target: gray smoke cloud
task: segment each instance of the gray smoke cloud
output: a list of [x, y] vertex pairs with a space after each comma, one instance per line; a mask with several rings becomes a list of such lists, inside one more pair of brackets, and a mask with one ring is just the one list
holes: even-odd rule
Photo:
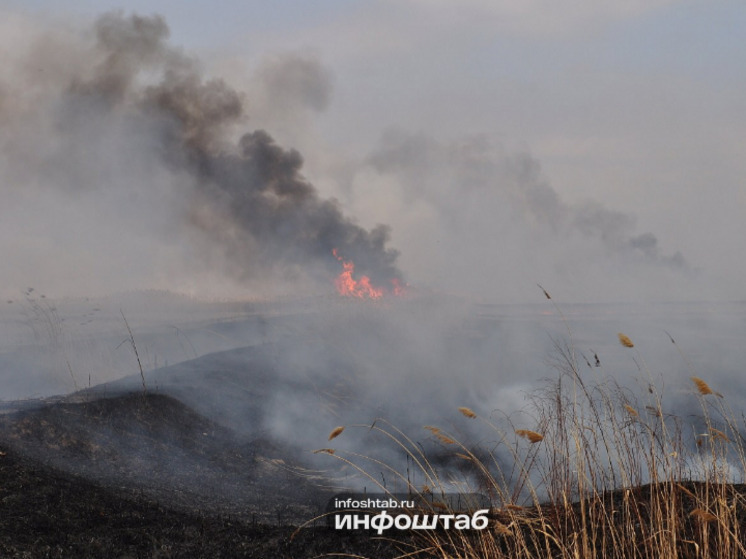
[[[636, 233], [635, 216], [607, 208], [595, 201], [577, 205], [567, 204], [542, 175], [540, 162], [526, 153], [495, 155], [489, 141], [481, 136], [451, 145], [443, 145], [418, 135], [392, 130], [384, 135], [381, 147], [369, 157], [369, 164], [381, 174], [404, 174], [408, 180], [414, 180], [416, 176], [443, 174], [445, 168], [456, 176], [462, 195], [477, 191], [486, 193], [499, 192], [505, 202], [513, 207], [529, 224], [544, 227], [555, 233], [569, 236], [576, 232], [585, 237], [599, 241], [609, 253], [621, 253], [636, 254], [651, 264], [662, 265], [685, 270], [690, 268], [680, 251], [670, 255], [660, 253], [656, 236], [652, 232]], [[436, 202], [444, 210], [453, 204], [444, 191], [440, 197], [435, 197]], [[415, 191], [414, 197], [426, 195], [424, 191]]]
[[[330, 106], [333, 76], [311, 53], [281, 53], [265, 59], [239, 89], [206, 71], [199, 62], [168, 43], [168, 27], [162, 18], [110, 13], [99, 18], [88, 34], [60, 29], [41, 29], [33, 23], [10, 44], [0, 79], [0, 167], [5, 177], [1, 249], [15, 265], [2, 271], [2, 284], [13, 297], [28, 284], [57, 293], [75, 289], [82, 294], [151, 287], [222, 296], [240, 285], [266, 295], [328, 290], [340, 266], [333, 249], [382, 287], [402, 278], [402, 267], [413, 284], [489, 297], [496, 292], [495, 278], [506, 300], [530, 300], [534, 283], [578, 285], [567, 297], [579, 300], [625, 270], [631, 280], [645, 275], [645, 286], [663, 286], [650, 296], [662, 298], [673, 276], [691, 276], [691, 268], [681, 253], [664, 249], [654, 233], [638, 229], [634, 216], [593, 201], [569, 201], [545, 178], [538, 160], [526, 153], [509, 153], [483, 135], [447, 142], [395, 129], [384, 134], [378, 148], [363, 161], [328, 154], [310, 131], [309, 117]], [[298, 150], [282, 147], [278, 136], [313, 154], [314, 179], [345, 202], [322, 194], [304, 174], [304, 160]], [[583, 268], [582, 286], [574, 270]]]
[[[167, 252], [171, 267], [160, 272], [166, 276], [181, 268], [221, 268], [225, 274], [244, 282], [301, 281], [328, 286], [341, 268], [333, 249], [382, 287], [403, 277], [396, 264], [398, 253], [389, 247], [390, 230], [382, 224], [367, 231], [347, 216], [336, 200], [324, 198], [302, 174], [303, 158], [297, 150], [280, 147], [266, 130], [250, 130], [249, 100], [223, 80], [207, 77], [197, 62], [168, 44], [169, 30], [163, 18], [109, 13], [96, 20], [91, 41], [75, 36], [58, 37], [43, 32], [19, 58], [18, 71], [3, 77], [1, 113], [13, 124], [2, 136], [2, 168], [15, 179], [6, 185], [31, 205], [32, 191], [41, 195], [42, 204], [60, 208], [86, 226], [84, 246], [101, 258], [107, 247], [97, 247], [97, 235], [118, 237], [114, 244], [129, 246], [119, 255], [111, 245], [106, 256], [139, 270], [140, 279], [153, 279], [147, 268], [164, 268], [158, 257]], [[261, 73], [267, 90], [277, 93], [280, 105], [300, 104], [321, 111], [331, 96], [331, 75], [313, 60], [288, 56], [265, 66]], [[37, 105], [23, 107], [23, 97], [31, 93]], [[54, 68], [47, 57], [54, 50]], [[43, 237], [36, 227], [34, 236]]]
[[560, 286], [564, 297], [576, 301], [644, 299], [659, 300], [690, 296], [699, 275], [680, 252], [666, 250], [655, 234], [640, 227], [634, 215], [593, 199], [570, 199], [550, 182], [537, 159], [524, 150], [512, 150], [484, 135], [474, 135], [448, 141], [399, 129], [389, 129], [349, 183], [350, 204], [358, 216], [366, 215], [366, 206], [387, 207], [397, 246], [402, 249], [402, 262], [413, 285], [432, 285], [455, 293], [472, 294], [491, 301], [510, 302], [530, 300], [537, 282]]
[[305, 108], [315, 111], [323, 111], [329, 106], [332, 96], [332, 85], [333, 75], [311, 56], [292, 53], [284, 53], [273, 56], [262, 65], [258, 72], [258, 77], [263, 82], [265, 93], [272, 101], [273, 105], [285, 112], [293, 110], [297, 107]]

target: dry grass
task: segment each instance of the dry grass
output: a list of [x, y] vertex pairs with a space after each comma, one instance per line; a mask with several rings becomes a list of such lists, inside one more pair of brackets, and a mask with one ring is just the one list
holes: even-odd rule
[[[691, 377], [697, 389], [688, 396], [702, 411], [697, 415], [680, 416], [670, 409], [647, 369], [639, 366], [639, 354], [633, 360], [644, 378], [638, 395], [596, 366], [580, 370], [570, 333], [570, 343], [555, 343], [557, 376], [529, 398], [528, 408], [521, 417], [530, 416], [537, 430], [516, 428], [510, 418], [487, 419], [493, 417], [463, 406], [457, 409], [465, 417], [482, 421], [491, 445], [485, 450], [460, 441], [458, 436], [433, 425], [425, 426], [433, 441], [449, 445], [443, 448], [463, 464], [461, 485], [488, 496], [493, 504], [489, 528], [481, 531], [421, 530], [414, 535], [420, 546], [408, 550], [405, 556], [470, 559], [741, 559], [746, 556], [746, 487], [740, 484], [746, 476], [746, 453], [741, 432], [744, 423], [728, 407], [726, 398], [709, 398], [719, 394], [698, 376]], [[380, 418], [366, 428], [395, 443], [407, 456], [407, 470], [403, 473], [377, 459], [337, 450], [337, 457], [376, 483], [380, 470], [411, 488], [412, 467], [424, 481], [429, 493], [447, 492], [453, 489], [453, 470], [442, 472], [418, 443]], [[621, 332], [617, 337], [622, 346], [632, 348], [635, 344]], [[377, 473], [368, 473], [361, 462], [369, 459]]]
[[444, 444], [451, 445], [452, 445], [456, 444], [456, 440], [446, 435], [441, 432], [437, 432], [433, 434], [438, 440]]
[[639, 414], [636, 409], [631, 406], [628, 404], [624, 404], [625, 409], [631, 416], [635, 417], [639, 417]]
[[714, 393], [706, 382], [700, 378], [696, 377], [691, 377], [691, 379], [697, 387], [698, 392], [702, 395], [709, 395]]
[[343, 432], [345, 428], [342, 426], [338, 426], [332, 430], [328, 438], [329, 442], [330, 441], [337, 437]]
[[714, 515], [700, 508], [695, 508], [690, 514], [690, 516], [696, 518], [699, 522], [706, 523], [716, 522], [719, 519]]
[[523, 429], [519, 429], [515, 431], [517, 435], [526, 439], [531, 443], [536, 443], [541, 442], [544, 438], [544, 436], [534, 431]]
[[474, 411], [467, 407], [459, 407], [458, 410], [461, 414], [469, 418], [475, 418], [478, 416], [477, 415]]
[[329, 448], [320, 448], [322, 449], [318, 449], [311, 451], [315, 454], [324, 453], [332, 455], [335, 454], [335, 449]]
[[629, 348], [633, 348], [634, 344], [629, 337], [622, 333], [618, 333], [618, 338], [621, 344], [625, 347]]

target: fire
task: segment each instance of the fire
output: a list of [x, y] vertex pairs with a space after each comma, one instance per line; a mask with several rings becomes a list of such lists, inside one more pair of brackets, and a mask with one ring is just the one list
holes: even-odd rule
[[395, 278], [391, 280], [392, 284], [392, 291], [394, 295], [399, 296], [403, 295], [405, 291], [405, 287], [398, 278]]
[[[343, 270], [335, 279], [334, 283], [339, 294], [343, 296], [351, 296], [360, 298], [381, 299], [385, 293], [383, 288], [373, 286], [369, 277], [364, 275], [357, 280], [354, 278], [355, 267], [352, 261], [346, 260], [338, 254], [337, 249], [333, 249], [333, 254], [342, 264]], [[398, 279], [394, 278], [392, 281], [392, 287], [391, 292], [396, 295], [402, 295], [404, 291], [404, 287]]]

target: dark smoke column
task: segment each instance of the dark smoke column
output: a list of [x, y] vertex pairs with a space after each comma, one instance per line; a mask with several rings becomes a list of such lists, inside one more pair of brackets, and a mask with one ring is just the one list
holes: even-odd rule
[[[91, 79], [75, 82], [70, 91], [73, 95], [98, 98], [112, 111], [119, 107], [135, 110], [157, 130], [160, 156], [177, 177], [188, 177], [189, 187], [184, 188], [190, 197], [187, 223], [205, 234], [224, 251], [230, 262], [229, 271], [242, 279], [274, 274], [298, 273], [307, 269], [328, 274], [329, 281], [340, 272], [340, 263], [332, 253], [335, 248], [376, 284], [388, 286], [403, 279], [396, 265], [398, 252], [387, 247], [391, 233], [385, 225], [366, 230], [344, 215], [335, 200], [321, 198], [316, 188], [301, 175], [303, 160], [298, 151], [281, 149], [267, 132], [259, 130], [244, 134], [235, 145], [225, 140], [225, 129], [245, 123], [243, 97], [223, 81], [203, 79], [192, 60], [167, 45], [168, 28], [161, 17], [124, 16], [114, 12], [101, 17], [96, 24], [98, 64]], [[147, 86], [136, 86], [144, 75], [158, 77]]]
[[336, 201], [321, 198], [314, 186], [304, 179], [300, 172], [303, 162], [302, 156], [296, 150], [284, 150], [276, 144], [267, 132], [258, 130], [240, 137], [238, 154], [212, 154], [207, 150], [190, 147], [190, 163], [198, 176], [201, 187], [201, 200], [212, 205], [252, 240], [253, 250], [243, 256], [240, 252], [247, 246], [232, 247], [232, 256], [250, 267], [253, 259], [271, 265], [279, 260], [288, 263], [325, 262], [327, 268], [336, 275], [340, 270], [340, 265], [333, 253], [335, 249], [354, 261], [358, 270], [379, 285], [391, 285], [393, 279], [401, 282], [401, 275], [396, 266], [398, 252], [386, 247], [389, 240], [389, 228], [381, 225], [368, 232], [344, 216]]

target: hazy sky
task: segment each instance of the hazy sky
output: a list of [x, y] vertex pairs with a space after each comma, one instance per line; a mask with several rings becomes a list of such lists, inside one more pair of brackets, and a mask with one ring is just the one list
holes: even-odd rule
[[[95, 18], [109, 10], [163, 15], [170, 30], [169, 45], [198, 60], [205, 79], [220, 77], [245, 96], [246, 131], [263, 128], [284, 148], [296, 148], [305, 158], [301, 172], [325, 198], [335, 197], [345, 215], [368, 230], [381, 223], [392, 227], [388, 246], [400, 251], [398, 266], [411, 284], [503, 302], [536, 300], [537, 281], [568, 300], [741, 299], [746, 275], [746, 97], [746, 6], [740, 1], [683, 2], [659, 0], [642, 2], [439, 0], [272, 2], [83, 2], [5, 1], [1, 26], [5, 59], [33, 49], [33, 36], [62, 32], [90, 42]], [[47, 193], [32, 200], [26, 195], [14, 211], [0, 209], [3, 295], [11, 296], [31, 284], [57, 294], [164, 286], [210, 296], [234, 293], [238, 283], [249, 293], [264, 294], [268, 283], [246, 275], [221, 282], [212, 261], [207, 274], [192, 262], [203, 254], [194, 249], [189, 234], [175, 234], [167, 217], [161, 224], [154, 208], [172, 206], [166, 194], [144, 211], [132, 205], [131, 242], [120, 239], [128, 226], [126, 214], [116, 211], [117, 230], [108, 217], [82, 228], [76, 207], [98, 212], [98, 201], [66, 206]], [[4, 136], [2, 166], [5, 181], [45, 182], [50, 176], [9, 172], [14, 136]], [[13, 74], [5, 72], [0, 83], [0, 101], [11, 107]], [[287, 284], [304, 282], [296, 271]], [[68, 236], [68, 224], [81, 229]], [[114, 239], [123, 245], [111, 251]]]

